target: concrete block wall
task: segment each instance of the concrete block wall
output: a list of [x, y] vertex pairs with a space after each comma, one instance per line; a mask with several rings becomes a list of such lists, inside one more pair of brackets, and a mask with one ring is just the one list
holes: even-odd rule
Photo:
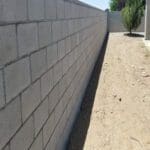
[[150, 23], [150, 14], [149, 16], [150, 10], [150, 0], [146, 0], [146, 4], [145, 17], [145, 38], [146, 40], [150, 40], [150, 27], [149, 29]]
[[[112, 12], [107, 13], [109, 14], [108, 17], [108, 23], [109, 21], [108, 25], [108, 28], [109, 32], [127, 32], [126, 28], [124, 26], [122, 21], [121, 12], [119, 11], [116, 11]], [[145, 17], [143, 17], [142, 20], [141, 24], [136, 31], [137, 32], [144, 32], [145, 30]]]
[[92, 70], [107, 32], [107, 13], [76, 1], [52, 0], [4, 0], [0, 2], [0, 67], [0, 150], [58, 150], [63, 148], [71, 129], [74, 120], [78, 110]]

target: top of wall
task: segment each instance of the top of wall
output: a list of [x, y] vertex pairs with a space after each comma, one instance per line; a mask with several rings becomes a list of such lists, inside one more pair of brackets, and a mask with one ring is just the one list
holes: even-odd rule
[[65, 1], [69, 1], [73, 3], [78, 4], [78, 5], [90, 8], [100, 11], [105, 12], [103, 10], [88, 4], [80, 1], [78, 0], [63, 0]]
[[[0, 3], [0, 7], [1, 5], [3, 9], [1, 10], [0, 17], [0, 26], [5, 25], [12, 24], [16, 24], [34, 22], [47, 21], [52, 20], [65, 19], [65, 15], [66, 13], [67, 19], [69, 15], [70, 17], [70, 18], [85, 17], [89, 16], [87, 15], [94, 16], [99, 16], [101, 11], [101, 13], [105, 13], [106, 12], [102, 10], [89, 5], [84, 3], [77, 0], [37, 0], [39, 1], [32, 0], [28, 2], [28, 0], [6, 0], [8, 1], [3, 1]], [[75, 14], [80, 14], [78, 15]], [[60, 15], [61, 17], [58, 16]]]

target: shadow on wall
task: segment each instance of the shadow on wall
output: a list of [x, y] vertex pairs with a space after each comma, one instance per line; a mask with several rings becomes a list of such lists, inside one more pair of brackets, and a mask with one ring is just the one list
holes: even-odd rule
[[92, 109], [93, 107], [95, 96], [101, 72], [104, 58], [107, 45], [108, 37], [108, 35], [105, 40], [101, 51], [95, 66], [93, 71], [92, 74], [91, 78], [87, 87], [85, 94], [83, 98], [83, 102], [82, 102], [79, 114], [74, 124], [74, 126], [70, 135], [66, 150], [82, 150], [83, 148], [86, 137], [90, 122]]

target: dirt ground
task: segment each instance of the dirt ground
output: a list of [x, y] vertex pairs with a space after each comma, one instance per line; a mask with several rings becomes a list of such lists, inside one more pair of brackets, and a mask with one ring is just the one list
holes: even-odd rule
[[[81, 107], [81, 111], [75, 123], [68, 145], [68, 150], [150, 150], [150, 53], [144, 45], [141, 37], [132, 37], [124, 36], [123, 33], [110, 33], [108, 41], [106, 51], [102, 67], [101, 66], [101, 62], [103, 58], [103, 54], [99, 59], [93, 73], [93, 75], [86, 91], [83, 102]], [[104, 49], [103, 52], [104, 55]]]

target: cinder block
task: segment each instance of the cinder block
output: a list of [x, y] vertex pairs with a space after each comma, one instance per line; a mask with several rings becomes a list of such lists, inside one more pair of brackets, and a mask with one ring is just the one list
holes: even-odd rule
[[47, 68], [46, 57], [46, 49], [43, 49], [37, 52], [32, 54], [30, 60], [31, 58], [31, 69], [32, 79], [33, 81], [39, 77], [45, 72]]
[[66, 53], [69, 53], [71, 50], [71, 37], [67, 37], [69, 38], [66, 38]]
[[42, 132], [40, 132], [38, 136], [37, 136], [30, 149], [28, 150], [42, 150], [43, 148], [42, 144], [43, 144], [42, 140], [43, 142]]
[[68, 21], [64, 20], [63, 22], [62, 20], [62, 38], [64, 38], [68, 36], [69, 34], [69, 28]]
[[30, 75], [29, 62], [29, 58], [27, 57], [25, 58], [20, 60], [6, 67], [4, 71], [5, 78], [6, 96], [6, 102], [9, 102], [12, 98], [16, 96], [24, 89], [30, 84]]
[[35, 136], [36, 136], [44, 124], [48, 118], [48, 99], [47, 97], [37, 109], [34, 113], [34, 118], [35, 132]]
[[65, 4], [65, 17], [66, 19], [71, 17], [70, 13], [71, 11], [71, 4], [66, 1]]
[[57, 6], [57, 19], [61, 19], [65, 17], [65, 5], [63, 0], [56, 0]]
[[49, 114], [53, 111], [55, 107], [59, 100], [59, 84], [57, 84], [52, 90], [49, 95], [49, 100], [48, 98], [49, 104], [48, 103], [49, 106]]
[[17, 53], [16, 38], [16, 33], [15, 29], [16, 31], [15, 25], [10, 25], [8, 26], [1, 26], [0, 29], [0, 66], [5, 64], [5, 63], [9, 62], [13, 60], [17, 57]]
[[55, 86], [56, 84], [62, 77], [62, 61], [59, 61], [58, 63], [54, 65], [53, 70], [53, 82]]
[[62, 40], [58, 42], [58, 56], [59, 60], [65, 56], [65, 51], [66, 47], [65, 43], [66, 45], [65, 40]]
[[5, 147], [5, 145], [9, 140], [15, 133], [17, 130], [21, 125], [21, 115], [20, 104], [20, 100], [18, 96], [16, 99], [12, 101], [9, 105], [2, 110], [1, 109], [0, 118], [0, 140], [1, 138], [0, 143], [0, 148], [1, 150], [4, 145]]
[[4, 92], [4, 87], [3, 82], [4, 84], [2, 76], [2, 71], [0, 69], [0, 108], [1, 108], [5, 105]]
[[9, 145], [7, 145], [1, 150], [10, 150], [10, 149]]
[[62, 76], [64, 77], [60, 80], [59, 85], [59, 98], [63, 98], [62, 97], [67, 87], [66, 80], [65, 76]]
[[21, 97], [22, 111], [22, 118], [24, 122], [35, 109], [39, 104], [41, 100], [40, 99], [40, 82], [39, 80], [37, 81], [33, 84], [26, 90], [22, 93]]
[[46, 150], [55, 150], [56, 148], [56, 142], [57, 144], [55, 133], [55, 131], [51, 138], [45, 149]]
[[59, 127], [57, 124], [57, 127], [56, 127], [51, 139], [50, 138], [50, 143], [52, 143], [48, 146], [50, 146], [50, 150], [51, 150], [51, 148], [57, 149], [56, 148], [58, 147], [56, 147], [58, 143], [58, 141], [62, 140], [60, 138], [61, 136]]
[[53, 76], [52, 72], [52, 68], [51, 70], [44, 74], [41, 79], [41, 95], [43, 100], [45, 97], [45, 96], [49, 95], [48, 94], [51, 90], [53, 86], [53, 78], [52, 74]]
[[47, 58], [48, 68], [52, 67], [58, 60], [58, 55], [57, 44], [53, 44], [52, 46], [47, 47]]
[[[65, 136], [63, 131], [64, 131], [66, 123], [66, 117], [64, 113], [58, 125], [58, 129], [59, 131], [57, 136], [58, 136], [57, 144], [56, 145], [56, 149], [58, 150], [65, 149], [65, 145], [67, 140]], [[62, 137], [63, 138], [59, 139], [60, 135]], [[67, 130], [64, 132], [69, 132]]]
[[52, 23], [52, 41], [55, 42], [61, 39], [62, 37], [62, 32], [61, 27], [62, 29], [61, 22], [62, 21], [55, 21], [53, 22]]
[[56, 107], [54, 112], [55, 116], [55, 124], [57, 124], [61, 117], [63, 113], [63, 105], [61, 100], [60, 100]]
[[74, 30], [74, 20], [70, 20], [68, 21], [69, 33], [70, 35], [73, 34]]
[[43, 128], [43, 136], [44, 148], [45, 146], [49, 140], [52, 134], [55, 127], [54, 120], [54, 114], [53, 112], [47, 121]]
[[39, 20], [44, 19], [44, 0], [28, 0], [28, 7], [29, 19], [32, 20]]
[[19, 56], [20, 56], [31, 53], [32, 52], [38, 49], [38, 31], [37, 24], [35, 23], [31, 23], [27, 24], [22, 24], [18, 25], [17, 31], [18, 35], [18, 40]]
[[4, 22], [19, 21], [23, 21], [27, 19], [27, 1], [25, 0], [4, 0], [0, 2], [1, 4], [1, 10], [0, 17], [0, 21]]
[[64, 76], [65, 72], [66, 74], [69, 68], [68, 61], [69, 63], [68, 56], [67, 54], [63, 59], [62, 61], [63, 69], [63, 74]]
[[46, 14], [46, 19], [56, 19], [57, 14], [56, 9], [57, 11], [56, 6], [56, 0], [45, 0], [45, 4]]
[[10, 142], [10, 149], [13, 150], [27, 150], [30, 146], [32, 143], [34, 136], [34, 128], [33, 121], [33, 117], [32, 115], [29, 119], [22, 127]]
[[77, 43], [77, 34], [73, 34], [75, 35], [71, 36], [71, 48], [74, 49], [76, 47]]
[[46, 46], [51, 43], [52, 39], [51, 30], [51, 22], [43, 22], [39, 23], [39, 43], [40, 47], [42, 47]]
[[64, 94], [61, 101], [62, 101], [63, 107], [63, 109], [66, 109], [67, 104], [69, 103], [70, 97], [69, 89], [67, 89]]

